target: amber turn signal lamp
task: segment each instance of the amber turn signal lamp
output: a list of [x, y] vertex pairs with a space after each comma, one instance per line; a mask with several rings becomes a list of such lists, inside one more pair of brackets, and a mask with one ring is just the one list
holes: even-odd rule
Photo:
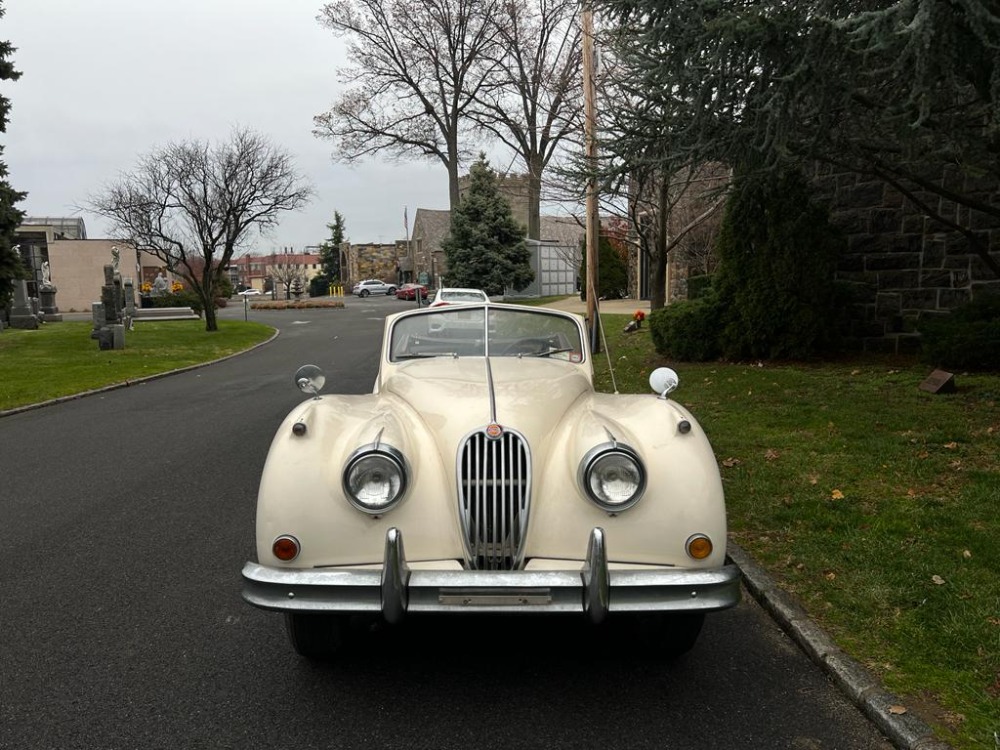
[[298, 540], [291, 536], [284, 535], [275, 539], [272, 545], [272, 551], [275, 557], [282, 561], [288, 562], [294, 559], [298, 556], [300, 549]]
[[713, 548], [712, 542], [707, 536], [698, 534], [689, 538], [686, 544], [687, 554], [694, 559], [701, 560], [706, 558], [711, 555]]

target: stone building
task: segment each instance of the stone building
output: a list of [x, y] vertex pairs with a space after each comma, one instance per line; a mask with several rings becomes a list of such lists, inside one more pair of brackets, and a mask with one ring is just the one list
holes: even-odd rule
[[[839, 264], [838, 279], [850, 283], [855, 293], [852, 318], [854, 329], [850, 332], [864, 350], [897, 353], [915, 351], [919, 344], [918, 324], [925, 316], [945, 314], [985, 292], [1000, 293], [1000, 280], [977, 253], [970, 251], [968, 240], [962, 233], [922, 214], [913, 203], [884, 182], [853, 173], [836, 172], [827, 167], [816, 166], [812, 178], [820, 199], [831, 208], [831, 221], [847, 235], [847, 250]], [[919, 196], [945, 219], [974, 232], [981, 238], [995, 264], [1000, 265], [1000, 219], [951, 202], [928, 191]], [[984, 204], [998, 205], [1000, 192], [995, 184], [980, 184], [950, 168], [943, 168], [935, 178], [939, 184], [955, 186], [957, 192], [974, 195]]]

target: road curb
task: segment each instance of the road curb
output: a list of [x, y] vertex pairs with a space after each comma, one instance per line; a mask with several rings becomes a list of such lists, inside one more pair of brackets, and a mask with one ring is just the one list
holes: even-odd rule
[[822, 668], [836, 685], [899, 750], [953, 750], [952, 746], [936, 738], [928, 725], [911, 713], [894, 714], [891, 709], [903, 704], [899, 698], [886, 690], [872, 673], [841, 650], [834, 642], [808, 615], [794, 597], [779, 587], [771, 576], [740, 547], [732, 542], [728, 542], [727, 550], [730, 558], [742, 571], [744, 583], [749, 592], [816, 664]]

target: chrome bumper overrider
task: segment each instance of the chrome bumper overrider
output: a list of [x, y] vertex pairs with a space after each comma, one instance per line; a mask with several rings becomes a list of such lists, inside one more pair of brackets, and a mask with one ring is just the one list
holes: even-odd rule
[[388, 622], [398, 622], [405, 613], [585, 613], [595, 622], [601, 622], [608, 613], [631, 612], [713, 611], [733, 606], [740, 601], [740, 574], [736, 565], [704, 570], [666, 568], [609, 570], [603, 529], [592, 529], [586, 558], [580, 570], [510, 571], [449, 570], [445, 571], [411, 570], [406, 562], [401, 533], [394, 527], [386, 533], [383, 569], [280, 569], [247, 562], [243, 570], [243, 598], [252, 605], [271, 610], [294, 612], [380, 613]]

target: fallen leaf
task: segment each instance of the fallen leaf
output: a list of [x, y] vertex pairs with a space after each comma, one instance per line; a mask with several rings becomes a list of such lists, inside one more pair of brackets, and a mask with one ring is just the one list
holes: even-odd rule
[[890, 714], [901, 715], [907, 713], [906, 707], [899, 705], [891, 705], [888, 710]]
[[944, 447], [948, 449], [956, 449], [958, 446], [957, 442], [952, 441], [948, 443], [944, 444]]
[[824, 576], [826, 579], [831, 581], [836, 579], [836, 577], [837, 577], [835, 572], [830, 571], [830, 572], [825, 573]]
[[725, 459], [721, 462], [724, 467], [730, 468], [738, 465], [742, 462], [737, 458], [730, 457]]
[[937, 575], [933, 575], [931, 578], [932, 582], [936, 585], [944, 585], [946, 582], [941, 576]]
[[972, 555], [971, 551], [967, 549], [965, 550], [964, 550], [962, 554], [965, 559], [971, 559]]
[[909, 488], [906, 493], [908, 497], [916, 497], [917, 493], [916, 492], [913, 488]]
[[929, 457], [929, 452], [925, 450], [926, 451], [920, 451], [917, 455], [917, 457], [921, 459], [925, 459]]
[[844, 499], [844, 494], [838, 489], [834, 489], [831, 494], [831, 498], [835, 500]]
[[772, 449], [768, 449], [764, 456], [766, 460], [771, 461], [776, 460], [780, 456], [779, 452]]
[[811, 474], [813, 475], [809, 475], [808, 480], [810, 485], [814, 485], [818, 484], [818, 475], [816, 474]]
[[955, 459], [949, 463], [949, 467], [957, 471], [961, 471], [962, 467], [962, 463], [960, 459]]
[[856, 369], [851, 372], [851, 375], [856, 375], [860, 374], [861, 371]]

